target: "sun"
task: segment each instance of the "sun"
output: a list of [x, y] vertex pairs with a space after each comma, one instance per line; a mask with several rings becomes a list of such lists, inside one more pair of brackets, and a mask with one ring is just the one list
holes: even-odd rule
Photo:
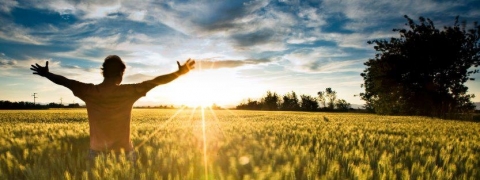
[[232, 96], [232, 88], [236, 88], [231, 85], [234, 80], [226, 73], [219, 71], [211, 70], [209, 71], [193, 71], [191, 72], [177, 83], [175, 89], [175, 97], [174, 101], [178, 104], [185, 105], [191, 107], [207, 107], [213, 104], [224, 104], [231, 100]]
[[197, 88], [191, 90], [193, 91], [178, 98], [178, 100], [180, 103], [189, 107], [207, 107], [211, 106], [214, 102], [213, 97], [214, 92], [209, 90], [208, 89], [201, 86], [197, 86]]
[[185, 75], [153, 91], [153, 95], [150, 96], [152, 101], [159, 101], [163, 104], [171, 104], [177, 106], [200, 107], [198, 106], [207, 107], [215, 104], [223, 108], [234, 107], [247, 98], [253, 97], [254, 98], [258, 95], [263, 93], [266, 88], [264, 84], [256, 80], [245, 78], [245, 75], [234, 69], [223, 68], [217, 69], [213, 68], [207, 69], [201, 69], [196, 67], [196, 68]]

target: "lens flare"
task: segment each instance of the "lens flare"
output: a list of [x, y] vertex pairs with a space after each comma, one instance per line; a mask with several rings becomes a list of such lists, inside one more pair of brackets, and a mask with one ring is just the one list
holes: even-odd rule
[[205, 179], [209, 178], [208, 177], [208, 172], [207, 152], [206, 131], [205, 114], [205, 110], [203, 106], [201, 109], [202, 118], [202, 122], [203, 138], [203, 149], [204, 159], [204, 163]]

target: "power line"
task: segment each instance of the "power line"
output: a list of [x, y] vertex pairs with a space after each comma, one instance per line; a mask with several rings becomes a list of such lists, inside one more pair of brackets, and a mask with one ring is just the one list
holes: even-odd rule
[[36, 103], [36, 98], [39, 98], [35, 95], [37, 95], [37, 93], [33, 93], [33, 95], [32, 95], [34, 98], [34, 106]]

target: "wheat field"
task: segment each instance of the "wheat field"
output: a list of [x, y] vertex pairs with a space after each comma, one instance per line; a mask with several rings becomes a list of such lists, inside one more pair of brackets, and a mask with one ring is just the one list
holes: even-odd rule
[[480, 124], [476, 123], [418, 117], [398, 116], [381, 116], [369, 114], [302, 112], [281, 112], [198, 109], [171, 110], [159, 109], [133, 109], [131, 135], [139, 159], [133, 164], [122, 157], [106, 156], [88, 162], [89, 136], [88, 121], [85, 109], [57, 110], [0, 110], [0, 179], [195, 179], [480, 179]]

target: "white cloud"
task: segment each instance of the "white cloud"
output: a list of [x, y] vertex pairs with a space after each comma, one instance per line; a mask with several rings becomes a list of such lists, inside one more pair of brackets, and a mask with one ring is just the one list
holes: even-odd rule
[[120, 34], [116, 34], [111, 36], [105, 37], [101, 37], [97, 36], [89, 37], [79, 40], [80, 43], [89, 47], [90, 48], [102, 48], [113, 49], [118, 43], [120, 36]]
[[39, 8], [52, 10], [59, 13], [60, 15], [64, 15], [75, 14], [79, 13], [79, 11], [75, 6], [75, 5], [67, 1], [61, 0], [49, 0], [51, 1], [46, 1], [43, 3], [36, 3], [35, 6], [39, 7]]
[[353, 67], [360, 64], [364, 60], [349, 60], [347, 59], [339, 61], [337, 60], [333, 60], [333, 58], [339, 58], [346, 57], [348, 54], [337, 48], [333, 48], [319, 47], [321, 48], [297, 50], [291, 53], [285, 55], [281, 57], [280, 64], [294, 71], [300, 72], [317, 73], [329, 73], [333, 72], [354, 71], [358, 71], [358, 68]]
[[317, 40], [317, 38], [315, 37], [296, 37], [292, 36], [288, 38], [286, 42], [290, 44], [311, 44], [312, 42]]
[[2, 77], [22, 77], [26, 75], [24, 74], [32, 74], [31, 69], [30, 71], [31, 65], [37, 63], [40, 65], [44, 66], [46, 61], [50, 60], [51, 59], [46, 59], [30, 58], [23, 60], [18, 60], [7, 58], [4, 58], [0, 59], [0, 70], [1, 68], [0, 75]]
[[[61, 58], [77, 58], [88, 59], [94, 61], [103, 61], [104, 55], [109, 54], [109, 50], [114, 51], [117, 47], [119, 42], [120, 34], [116, 34], [110, 36], [102, 37], [96, 36], [88, 37], [75, 41], [79, 45], [73, 51], [59, 52], [54, 52], [50, 53], [50, 55]], [[92, 53], [90, 52], [97, 52], [101, 50], [104, 50], [104, 53], [100, 54]]]
[[10, 12], [12, 8], [17, 6], [18, 4], [18, 2], [13, 0], [4, 0], [6, 1], [1, 1], [0, 4], [0, 12], [10, 13]]
[[[370, 34], [366, 34], [355, 33], [351, 34], [342, 34], [336, 39], [335, 40], [338, 44], [338, 46], [343, 47], [349, 47], [361, 49], [368, 49], [372, 48], [367, 44], [367, 41], [372, 40], [369, 38], [373, 38]], [[375, 38], [380, 38], [377, 36], [375, 36]]]
[[84, 17], [88, 19], [89, 18], [94, 18], [92, 19], [100, 18], [104, 18], [108, 15], [112, 13], [118, 13], [121, 6], [120, 3], [114, 3], [112, 4], [98, 4], [100, 5], [94, 4], [83, 4], [80, 6], [81, 8], [86, 14]]
[[393, 18], [398, 18], [404, 15], [408, 15], [412, 17], [415, 17], [431, 13], [443, 13], [448, 10], [459, 6], [463, 3], [459, 2], [451, 1], [443, 1], [445, 2], [427, 0], [425, 1], [415, 1], [409, 0], [389, 1], [363, 0], [338, 1], [333, 0], [324, 0], [322, 9], [327, 11], [323, 13], [330, 14], [341, 13], [352, 22], [348, 22], [345, 27], [348, 29], [356, 31], [364, 31], [366, 28], [385, 24], [386, 21], [389, 21]]
[[145, 17], [146, 13], [146, 11], [144, 10], [142, 11], [135, 11], [131, 13], [126, 17], [129, 19], [135, 21], [143, 21]]
[[4, 22], [0, 28], [0, 39], [4, 39], [10, 41], [28, 44], [32, 44], [37, 45], [45, 44], [44, 39], [30, 35], [30, 30], [25, 28], [20, 27], [6, 22]]
[[13, 66], [17, 64], [17, 61], [13, 60], [8, 60], [0, 59], [0, 67], [5, 66]]
[[[338, 47], [343, 48], [369, 49], [372, 49], [372, 46], [368, 45], [367, 42], [368, 41], [376, 39], [387, 39], [393, 37], [399, 37], [398, 32], [389, 31], [387, 32], [379, 31], [359, 33], [352, 33], [348, 34], [340, 33], [327, 33], [316, 31], [318, 32], [311, 33], [312, 37], [305, 39], [301, 39], [297, 41], [301, 41], [310, 42], [307, 40], [319, 40], [336, 42]], [[317, 38], [311, 38], [315, 36]]]
[[62, 15], [72, 14], [78, 17], [85, 19], [94, 19], [105, 18], [108, 14], [120, 12], [119, 11], [121, 7], [121, 2], [116, 0], [93, 1], [81, 2], [73, 3], [69, 1], [59, 0], [51, 0], [41, 3], [35, 3], [35, 7], [43, 9], [47, 9], [55, 11]]
[[299, 10], [298, 16], [301, 18], [306, 19], [305, 22], [305, 27], [318, 27], [322, 26], [326, 24], [326, 22], [324, 19], [324, 17], [320, 12], [318, 8], [310, 7], [306, 7], [308, 8], [303, 8]]

